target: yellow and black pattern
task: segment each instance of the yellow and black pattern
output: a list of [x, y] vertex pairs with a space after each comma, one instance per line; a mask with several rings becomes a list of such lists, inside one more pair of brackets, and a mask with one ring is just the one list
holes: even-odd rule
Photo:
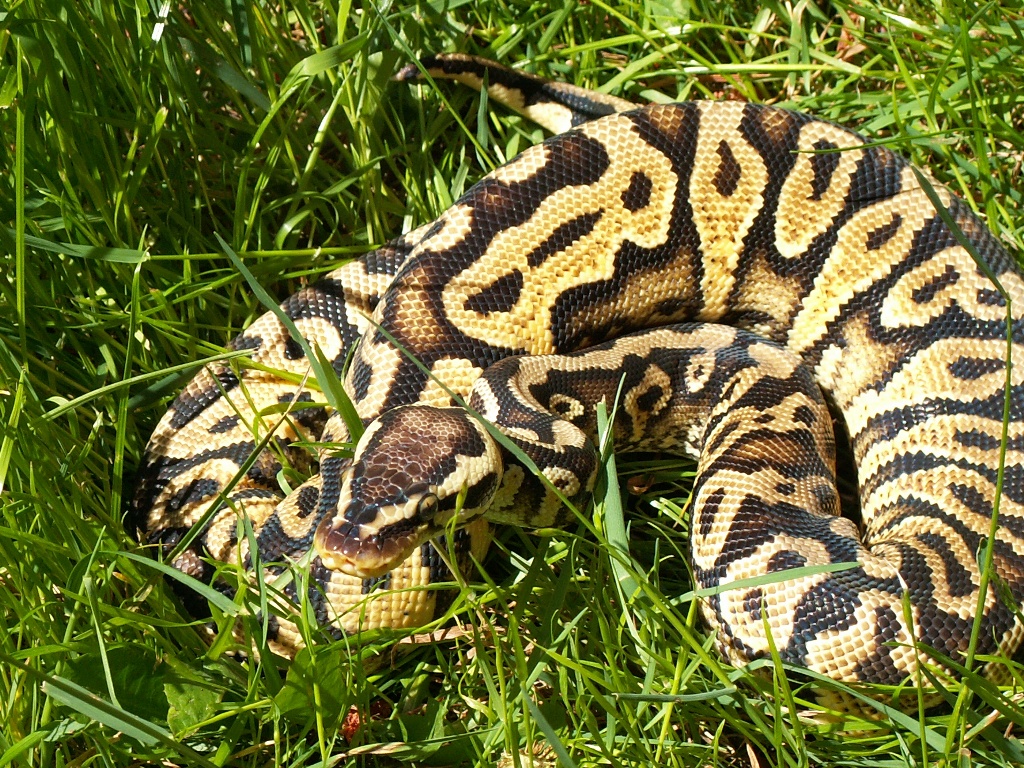
[[[916, 641], [960, 659], [975, 621], [981, 621], [980, 653], [1014, 653], [1024, 631], [1015, 609], [1024, 597], [1024, 280], [1017, 266], [963, 202], [939, 188], [943, 206], [1000, 282], [997, 288], [949, 229], [904, 159], [841, 128], [798, 113], [748, 104], [701, 102], [624, 109], [620, 101], [552, 87], [475, 58], [449, 57], [426, 62], [426, 72], [477, 84], [551, 128], [568, 131], [532, 148], [482, 180], [434, 222], [343, 268], [282, 306], [341, 369], [349, 343], [358, 342], [344, 383], [367, 427], [351, 462], [324, 455], [318, 475], [279, 505], [272, 486], [277, 458], [261, 455], [201, 541], [215, 559], [249, 558], [236, 536], [236, 507], [251, 519], [264, 561], [309, 554], [315, 574], [313, 592], [347, 597], [320, 601], [319, 620], [352, 630], [343, 615], [368, 616], [361, 580], [390, 570], [432, 583], [423, 542], [452, 522], [489, 518], [528, 525], [558, 524], [566, 515], [551, 488], [582, 502], [593, 484], [592, 405], [622, 389], [616, 440], [624, 447], [671, 449], [699, 456], [692, 509], [693, 565], [699, 587], [722, 587], [767, 572], [779, 576], [773, 585], [722, 590], [702, 605], [724, 655], [737, 664], [768, 654], [767, 626], [782, 659], [843, 680], [894, 683], [917, 673]], [[225, 368], [202, 374], [173, 405], [152, 439], [135, 505], [146, 538], [171, 545], [196, 522], [279, 414], [267, 407], [310, 398], [282, 377], [251, 368], [239, 375]], [[824, 406], [827, 399], [846, 422], [858, 475], [863, 530], [838, 515], [833, 442]], [[299, 348], [270, 315], [235, 340], [263, 365], [303, 375], [308, 368]], [[311, 408], [296, 410], [274, 438], [280, 452], [300, 437], [346, 438], [339, 417]], [[465, 398], [526, 453], [549, 482], [538, 482], [473, 418], [452, 407], [451, 392]], [[997, 499], [1000, 521], [985, 595], [980, 564]], [[195, 550], [176, 563], [194, 573], [201, 570]], [[297, 643], [292, 630], [280, 629], [282, 645]], [[814, 568], [849, 563], [845, 571], [817, 572]], [[690, 320], [731, 326], [673, 326]], [[402, 626], [394, 611], [381, 621]]]

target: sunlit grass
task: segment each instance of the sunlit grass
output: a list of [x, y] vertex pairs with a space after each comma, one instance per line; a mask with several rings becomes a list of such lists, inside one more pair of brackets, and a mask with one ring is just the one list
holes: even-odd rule
[[[950, 6], [944, 17], [926, 5], [675, 3], [432, 3], [369, 6], [170, 4], [165, 18], [146, 4], [29, 0], [0, 13], [0, 211], [0, 617], [0, 765], [495, 765], [500, 757], [581, 765], [748, 765], [752, 757], [770, 765], [1020, 765], [1023, 712], [1011, 692], [965, 676], [975, 693], [968, 708], [887, 716], [880, 722], [824, 714], [801, 678], [780, 676], [770, 663], [754, 674], [725, 666], [697, 619], [685, 562], [686, 465], [618, 459], [621, 480], [655, 471], [657, 484], [637, 496], [612, 483], [588, 524], [554, 536], [505, 531], [481, 581], [463, 590], [453, 612], [460, 631], [429, 645], [380, 636], [361, 649], [339, 642], [304, 652], [296, 663], [239, 654], [231, 629], [238, 604], [214, 604], [214, 628], [185, 614], [158, 569], [125, 533], [121, 521], [134, 470], [149, 432], [188, 372], [175, 367], [218, 354], [226, 340], [264, 310], [216, 240], [221, 235], [262, 285], [279, 298], [338, 263], [434, 217], [484, 172], [544, 137], [541, 130], [459, 88], [399, 85], [388, 80], [412, 53], [467, 51], [633, 99], [738, 98], [796, 107], [888, 141], [970, 201], [1010, 246], [1020, 253], [1024, 26], [1016, 5]], [[243, 626], [257, 649], [262, 627], [250, 618]]]

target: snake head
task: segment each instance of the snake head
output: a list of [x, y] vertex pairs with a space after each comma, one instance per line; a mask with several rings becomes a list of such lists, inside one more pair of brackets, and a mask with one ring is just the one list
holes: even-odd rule
[[401, 563], [414, 549], [454, 525], [461, 526], [484, 514], [501, 482], [503, 469], [500, 449], [481, 423], [459, 408], [411, 405], [387, 411], [367, 428], [356, 447], [351, 466], [342, 474], [340, 488], [328, 498], [330, 484], [325, 478], [320, 503], [330, 508], [315, 532], [314, 545], [325, 567], [363, 578], [379, 577]]

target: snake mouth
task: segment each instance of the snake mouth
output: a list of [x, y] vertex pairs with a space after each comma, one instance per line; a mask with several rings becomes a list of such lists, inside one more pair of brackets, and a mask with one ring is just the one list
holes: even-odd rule
[[427, 525], [417, 525], [406, 531], [396, 531], [394, 526], [388, 526], [368, 536], [361, 536], [362, 526], [346, 522], [334, 528], [330, 520], [324, 520], [317, 529], [314, 538], [314, 545], [325, 567], [362, 579], [377, 578], [394, 569], [431, 535]]

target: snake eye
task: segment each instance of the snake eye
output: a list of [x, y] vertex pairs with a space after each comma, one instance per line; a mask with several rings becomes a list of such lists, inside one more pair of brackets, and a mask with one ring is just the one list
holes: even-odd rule
[[439, 501], [437, 496], [432, 493], [426, 493], [419, 501], [417, 505], [416, 512], [417, 517], [431, 519], [437, 511]]

